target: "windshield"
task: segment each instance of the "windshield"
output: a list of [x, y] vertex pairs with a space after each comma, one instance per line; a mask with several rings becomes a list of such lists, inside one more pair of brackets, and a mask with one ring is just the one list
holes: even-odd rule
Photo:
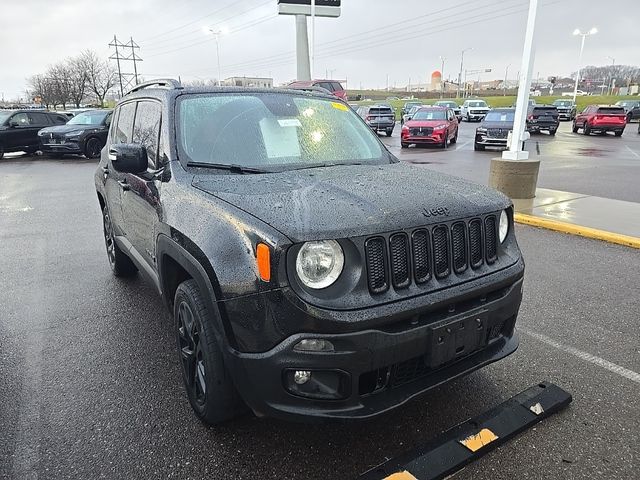
[[470, 107], [487, 107], [487, 106], [486, 102], [482, 101], [472, 101], [474, 102], [469, 102], [468, 105]]
[[629, 101], [619, 101], [614, 104], [616, 105], [625, 107], [628, 106], [633, 105], [633, 102]]
[[566, 107], [572, 106], [572, 102], [571, 101], [563, 100], [555, 100], [553, 103], [553, 105], [558, 106], [564, 106], [562, 107], [568, 106]]
[[360, 163], [388, 163], [389, 159], [374, 134], [350, 108], [342, 103], [327, 99], [285, 94], [257, 93], [253, 94], [216, 94], [186, 95], [179, 98], [178, 107], [178, 144], [181, 156], [189, 163], [236, 165], [240, 166], [274, 170], [304, 168], [329, 164]]
[[425, 110], [418, 110], [413, 116], [412, 120], [446, 120], [446, 111], [441, 109]]
[[435, 105], [440, 106], [451, 108], [456, 108], [459, 106], [454, 102], [436, 102]]
[[511, 110], [512, 111], [495, 111], [495, 110], [487, 113], [484, 119], [485, 122], [513, 122], [514, 120], [515, 111]]
[[0, 111], [0, 125], [5, 123], [10, 116], [11, 116], [13, 112], [9, 111]]
[[109, 111], [90, 111], [81, 113], [75, 116], [66, 123], [69, 125], [101, 125], [105, 118], [109, 113]]
[[612, 114], [617, 115], [624, 114], [624, 110], [621, 108], [610, 107], [607, 107], [603, 108], [598, 108], [597, 113], [598, 114]]

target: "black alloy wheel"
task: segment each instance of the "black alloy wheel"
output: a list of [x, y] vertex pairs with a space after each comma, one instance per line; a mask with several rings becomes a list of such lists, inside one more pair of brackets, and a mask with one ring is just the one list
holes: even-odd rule
[[102, 145], [99, 139], [94, 137], [88, 139], [85, 145], [84, 154], [87, 158], [92, 159], [98, 158], [100, 156]]
[[217, 424], [234, 418], [247, 409], [235, 388], [231, 375], [226, 369], [223, 353], [216, 334], [218, 314], [211, 312], [198, 286], [198, 282], [191, 278], [181, 283], [176, 290], [173, 309], [178, 353], [184, 385], [189, 401], [196, 416], [207, 425]]
[[451, 140], [452, 145], [453, 144], [457, 143], [458, 135], [459, 131], [459, 127], [456, 127], [456, 131], [454, 136]]
[[192, 310], [187, 301], [183, 300], [177, 307], [178, 346], [180, 350], [180, 356], [184, 374], [185, 386], [196, 407], [203, 409], [206, 401], [207, 390], [206, 377], [206, 372], [203, 351], [201, 347], [201, 327]]
[[115, 241], [115, 236], [112, 222], [107, 205], [103, 209], [103, 231], [108, 260], [111, 268], [115, 276], [122, 277], [128, 277], [134, 275], [137, 271], [137, 269], [129, 257], [121, 251]]

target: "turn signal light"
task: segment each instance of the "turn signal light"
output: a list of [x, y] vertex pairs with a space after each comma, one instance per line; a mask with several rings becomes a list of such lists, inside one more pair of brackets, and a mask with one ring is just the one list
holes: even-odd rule
[[256, 249], [256, 254], [258, 270], [261, 280], [268, 282], [271, 280], [270, 246], [262, 243], [258, 243]]

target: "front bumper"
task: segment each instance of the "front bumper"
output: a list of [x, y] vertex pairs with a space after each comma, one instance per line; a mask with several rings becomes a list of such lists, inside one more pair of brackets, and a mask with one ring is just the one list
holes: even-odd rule
[[51, 144], [45, 143], [41, 141], [40, 146], [40, 150], [44, 153], [61, 153], [76, 154], [83, 153], [79, 142], [76, 138], [76, 140], [64, 140], [64, 143], [59, 143]]
[[558, 111], [558, 116], [559, 120], [572, 120], [574, 116], [571, 111]]
[[[335, 419], [360, 419], [375, 416], [399, 406], [432, 388], [503, 358], [516, 350], [519, 342], [515, 329], [515, 323], [522, 297], [523, 264], [519, 263], [509, 269], [514, 274], [474, 297], [464, 296], [465, 300], [434, 311], [426, 295], [423, 312], [392, 324], [345, 333], [304, 333], [304, 329], [290, 336], [268, 351], [259, 353], [228, 352], [226, 360], [240, 394], [257, 415], [299, 420], [314, 418]], [[434, 327], [440, 324], [480, 318], [483, 324], [482, 341], [469, 352], [462, 352], [446, 363], [433, 366], [433, 343]], [[333, 399], [306, 398], [290, 392], [291, 375], [292, 371], [310, 371], [312, 376], [329, 373], [339, 378], [336, 389], [339, 398]], [[301, 352], [293, 349], [301, 339], [328, 339], [336, 349], [331, 352]]]
[[403, 135], [402, 138], [402, 143], [411, 144], [441, 144], [443, 143], [446, 130], [435, 132], [430, 135], [421, 136]]
[[479, 145], [494, 147], [500, 147], [507, 148], [508, 138], [493, 138], [486, 135], [476, 134], [475, 139], [475, 143]]

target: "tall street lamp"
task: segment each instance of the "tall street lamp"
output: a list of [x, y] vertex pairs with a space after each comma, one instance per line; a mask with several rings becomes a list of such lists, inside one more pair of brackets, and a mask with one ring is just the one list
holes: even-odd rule
[[616, 58], [609, 56], [606, 57], [612, 61], [611, 67], [612, 65], [612, 71], [611, 71], [609, 76], [608, 95], [611, 95], [613, 90], [612, 82], [613, 78], [613, 68], [615, 65], [615, 59]]
[[584, 33], [579, 30], [581, 29], [576, 29], [572, 32], [574, 36], [581, 36], [581, 46], [579, 56], [578, 66], [578, 70], [576, 75], [576, 79], [574, 88], [573, 99], [575, 105], [576, 100], [578, 85], [580, 78], [581, 74], [581, 70], [582, 56], [585, 42], [585, 38], [590, 35], [596, 34], [598, 31], [596, 27], [592, 27], [588, 32]]
[[218, 77], [217, 82], [218, 86], [221, 86], [221, 71], [220, 56], [219, 41], [219, 37], [228, 33], [228, 28], [224, 27], [218, 29], [214, 29], [210, 27], [204, 27], [203, 29], [206, 35], [215, 35], [217, 60]]
[[472, 47], [468, 47], [470, 48], [463, 49], [461, 53], [461, 60], [459, 73], [458, 78], [458, 87], [457, 91], [456, 98], [460, 97], [461, 84], [462, 80], [462, 75], [464, 58], [464, 54], [465, 52], [473, 49]]

